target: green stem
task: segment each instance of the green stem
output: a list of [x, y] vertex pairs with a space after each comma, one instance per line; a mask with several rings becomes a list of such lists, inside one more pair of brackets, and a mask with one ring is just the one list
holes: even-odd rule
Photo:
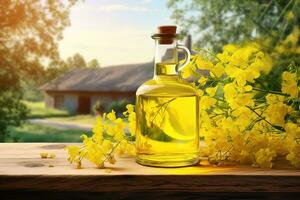
[[[173, 98], [166, 102], [160, 105], [154, 107], [159, 107], [158, 111], [156, 112], [152, 120], [151, 119], [151, 124], [155, 123], [154, 122], [154, 121], [158, 115], [159, 113], [163, 108], [163, 106], [167, 105], [168, 107], [169, 103], [170, 103], [176, 99], [176, 97]], [[166, 107], [165, 110], [167, 109]]]
[[288, 96], [290, 95], [280, 92], [276, 91], [266, 90], [258, 88], [253, 87], [253, 90], [262, 92], [267, 93], [276, 94], [277, 95]]
[[253, 112], [264, 121], [272, 127], [280, 131], [284, 131], [285, 130], [281, 127], [274, 125], [265, 119], [265, 117], [264, 117], [260, 114], [255, 111], [255, 110], [248, 106], [245, 106]]
[[273, 0], [271, 0], [268, 4], [264, 11], [263, 12], [260, 16], [258, 20], [259, 21], [261, 21], [271, 6], [273, 2]]
[[285, 12], [286, 10], [290, 5], [293, 1], [294, 0], [290, 0], [283, 9], [280, 14], [277, 18], [274, 24], [273, 24], [271, 29], [275, 29], [274, 28], [281, 18]]
[[120, 140], [111, 150], [106, 156], [103, 162], [104, 163], [109, 159], [116, 148], [121, 142]]
[[215, 54], [208, 50], [203, 48], [199, 48], [196, 50], [201, 50], [211, 55], [220, 61], [221, 61]]
[[162, 108], [163, 110], [163, 106], [167, 105], [168, 107], [168, 104], [175, 100], [176, 98], [177, 97], [173, 98], [166, 102], [160, 105], [154, 107], [159, 107], [159, 108], [155, 115], [151, 121], [151, 123], [152, 125], [154, 121], [158, 115], [161, 110]]

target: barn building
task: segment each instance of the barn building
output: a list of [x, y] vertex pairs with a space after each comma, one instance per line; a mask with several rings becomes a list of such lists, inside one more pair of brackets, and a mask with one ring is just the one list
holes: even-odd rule
[[99, 100], [105, 111], [113, 101], [125, 100], [129, 102], [133, 102], [135, 97], [135, 93], [138, 87], [144, 82], [152, 78], [153, 76], [153, 62], [149, 63], [139, 64], [122, 65], [116, 66], [93, 69], [75, 69], [68, 72], [56, 79], [40, 87], [40, 88], [45, 94], [45, 106], [51, 108], [64, 109], [73, 114], [88, 114], [92, 112], [93, 105]]

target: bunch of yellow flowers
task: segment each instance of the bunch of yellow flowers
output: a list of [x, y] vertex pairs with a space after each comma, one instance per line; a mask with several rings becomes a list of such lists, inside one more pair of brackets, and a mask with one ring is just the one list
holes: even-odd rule
[[[216, 163], [220, 163], [227, 160], [241, 163], [242, 164], [251, 164], [255, 166], [269, 168], [273, 167], [275, 161], [284, 157], [295, 167], [300, 167], [300, 156], [299, 93], [299, 68], [291, 65], [289, 70], [282, 73], [281, 91], [272, 91], [267, 88], [263, 88], [261, 83], [257, 83], [260, 77], [268, 74], [272, 69], [272, 62], [271, 57], [263, 52], [258, 44], [252, 43], [242, 46], [232, 45], [232, 44], [224, 46], [223, 52], [212, 57], [205, 54], [194, 56], [193, 61], [190, 66], [181, 74], [184, 76], [198, 75], [199, 76], [198, 83], [194, 85], [199, 91], [201, 95], [200, 106], [200, 135], [205, 140], [205, 145], [201, 150], [202, 156], [208, 156], [211, 162]], [[206, 71], [210, 75], [199, 75], [201, 73], [205, 74]]]
[[105, 163], [108, 162], [113, 165], [116, 162], [115, 155], [125, 155], [123, 154], [131, 155], [135, 155], [135, 148], [133, 142], [134, 135], [135, 131], [135, 114], [133, 105], [127, 105], [127, 111], [123, 113], [124, 118], [117, 118], [115, 113], [112, 109], [112, 112], [105, 114], [101, 117], [97, 117], [97, 121], [92, 131], [93, 133], [91, 138], [84, 134], [81, 136], [83, 143], [81, 146], [67, 146], [68, 154], [68, 161], [71, 163], [77, 163], [77, 168], [81, 168], [82, 164], [82, 160], [85, 159], [93, 163], [99, 168], [104, 168]]

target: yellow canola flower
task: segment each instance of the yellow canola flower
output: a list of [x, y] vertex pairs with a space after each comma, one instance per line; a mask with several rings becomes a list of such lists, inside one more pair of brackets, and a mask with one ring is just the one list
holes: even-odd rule
[[[294, 141], [289, 141], [292, 142], [288, 145], [290, 145], [290, 149], [288, 155], [287, 153], [286, 159], [289, 160], [292, 165], [297, 168], [300, 168], [300, 145], [298, 141], [297, 143], [294, 139]], [[298, 139], [299, 141], [299, 138]]]
[[203, 96], [200, 101], [200, 107], [202, 107], [202, 109], [208, 109], [215, 105], [217, 101], [215, 98], [212, 98], [208, 96]]
[[300, 90], [298, 86], [297, 85], [297, 75], [294, 73], [289, 72], [285, 71], [282, 75], [282, 89], [281, 89], [283, 93], [289, 94], [292, 98], [297, 98], [299, 94], [299, 90]]
[[269, 147], [275, 151], [279, 156], [283, 156], [287, 154], [288, 152], [287, 144], [286, 146], [284, 140], [284, 139], [282, 135], [273, 135], [275, 136], [270, 135], [268, 139], [269, 139]]
[[193, 66], [189, 65], [185, 67], [180, 71], [180, 74], [182, 78], [186, 78], [191, 77], [196, 74], [194, 70], [193, 71]]
[[249, 164], [253, 163], [254, 157], [252, 154], [245, 150], [243, 150], [240, 152], [239, 161], [241, 164]]
[[[184, 67], [180, 72], [180, 76], [183, 78], [187, 78], [195, 76], [197, 76], [196, 68], [197, 68], [194, 63], [199, 55], [191, 55], [191, 60], [188, 65]], [[180, 62], [181, 64], [181, 61]]]
[[222, 53], [218, 53], [216, 56], [216, 58], [222, 63], [220, 64], [226, 65], [230, 60], [231, 53], [223, 51]]
[[255, 153], [255, 161], [258, 166], [264, 168], [272, 168], [273, 164], [272, 162], [276, 156], [276, 152], [272, 150], [268, 149], [270, 148], [264, 148], [266, 149], [261, 149]]
[[285, 128], [286, 132], [286, 136], [285, 145], [288, 149], [288, 154], [286, 155], [286, 159], [289, 160], [292, 165], [297, 168], [300, 168], [300, 155], [300, 125], [298, 124], [293, 123], [289, 122], [290, 123], [286, 123]]
[[259, 52], [258, 45], [256, 44], [249, 44], [244, 47], [241, 47], [236, 50], [232, 55], [230, 59], [230, 62], [232, 65], [239, 66], [239, 68], [244, 69], [248, 67], [249, 60], [251, 56], [255, 53]]
[[129, 114], [128, 118], [129, 130], [132, 136], [135, 136], [136, 130], [136, 115], [133, 111], [131, 114]]
[[236, 88], [237, 88], [235, 83], [229, 83], [225, 85], [223, 91], [224, 89], [224, 96], [227, 101], [229, 101], [236, 97], [238, 93]]
[[107, 114], [104, 114], [103, 117], [98, 117], [95, 125], [93, 129], [93, 135], [90, 137], [84, 134], [81, 136], [83, 145], [79, 147], [80, 146], [69, 146], [66, 148], [68, 151], [68, 161], [71, 163], [76, 163], [78, 168], [81, 168], [81, 164], [82, 158], [89, 161], [97, 166], [97, 168], [105, 168], [105, 162], [108, 162], [113, 165], [116, 161], [114, 155], [118, 153], [124, 154], [125, 153], [129, 155], [134, 155], [135, 153], [134, 145], [130, 144], [125, 138], [125, 134], [126, 124], [125, 120], [131, 116], [131, 124], [134, 119], [135, 114], [133, 105], [127, 105], [127, 110], [124, 114], [125, 119], [118, 118], [116, 116], [115, 112], [113, 111]]
[[109, 140], [104, 140], [102, 144], [101, 144], [104, 151], [107, 152], [111, 149], [112, 149], [113, 145], [113, 143]]
[[240, 48], [236, 45], [232, 44], [228, 44], [223, 47], [223, 51], [226, 52], [231, 53], [231, 54], [238, 50]]
[[269, 94], [266, 96], [266, 100], [267, 104], [275, 104], [279, 102], [283, 102], [284, 100], [284, 96], [273, 94]]
[[113, 171], [111, 169], [107, 168], [107, 170], [106, 168], [104, 172], [107, 173], [111, 173]]
[[205, 59], [201, 56], [197, 56], [196, 58], [196, 62], [195, 60], [197, 66], [199, 67], [197, 68], [204, 70], [208, 70], [212, 69], [214, 65], [213, 64], [211, 61]]
[[66, 148], [68, 152], [68, 161], [71, 163], [77, 163], [77, 165], [80, 161], [79, 157], [80, 153], [80, 147], [76, 146], [67, 146]]
[[253, 120], [257, 117], [255, 113], [254, 113], [248, 108], [244, 106], [239, 106], [232, 111], [232, 116], [236, 118], [234, 119], [238, 119], [232, 122], [231, 126], [235, 126], [239, 128], [242, 132], [248, 126], [249, 122]]
[[254, 70], [244, 70], [232, 65], [228, 65], [227, 67], [226, 65], [225, 71], [228, 76], [235, 79], [237, 85], [241, 86], [241, 87], [246, 85], [247, 81], [252, 82], [254, 81], [254, 79], [259, 77], [260, 73]]
[[207, 80], [207, 78], [203, 76], [201, 76], [199, 80], [198, 78], [198, 82], [201, 86], [205, 84]]
[[119, 155], [123, 155], [134, 156], [135, 154], [135, 147], [134, 143], [130, 143], [126, 140], [122, 140], [116, 149], [116, 153]]
[[282, 102], [278, 102], [273, 104], [268, 105], [264, 113], [264, 115], [266, 118], [266, 120], [275, 125], [284, 126], [285, 122], [285, 116], [290, 113], [291, 113], [292, 109], [291, 107], [287, 105]]
[[126, 105], [126, 107], [127, 111], [125, 112], [129, 113], [129, 114], [134, 112], [134, 105], [130, 104]]
[[296, 141], [300, 139], [300, 125], [295, 123], [294, 123], [289, 122], [285, 124], [286, 136], [290, 138], [296, 142]]
[[40, 152], [40, 157], [43, 158], [47, 158], [48, 157], [48, 153], [44, 152], [42, 152], [41, 154]]
[[112, 121], [116, 120], [116, 115], [114, 110], [113, 110], [108, 114], [106, 116], [107, 118]]
[[299, 158], [300, 150], [299, 151], [300, 147], [299, 146], [295, 152], [293, 152], [289, 153], [286, 157], [286, 159], [290, 161], [293, 166], [297, 168], [300, 168], [300, 156]]
[[54, 153], [50, 153], [49, 156], [49, 158], [53, 159], [56, 158], [56, 154]]
[[205, 89], [208, 95], [211, 97], [215, 96], [216, 92], [218, 88], [218, 86], [214, 87], [209, 87]]
[[283, 41], [279, 42], [279, 43], [275, 48], [276, 52], [282, 55], [287, 54], [300, 54], [300, 48], [298, 44], [299, 39], [300, 35], [300, 31], [298, 26], [294, 26], [293, 30]]
[[293, 46], [297, 45], [297, 43], [299, 39], [300, 31], [298, 27], [294, 27], [294, 28], [291, 34], [287, 36], [285, 40], [284, 41], [285, 44], [289, 44], [289, 43]]
[[134, 111], [135, 106], [131, 104], [129, 104], [126, 106], [127, 110], [123, 114], [126, 118], [127, 116], [128, 122], [128, 127], [131, 135], [134, 136], [135, 136], [136, 128], [136, 113]]
[[287, 13], [285, 17], [288, 21], [292, 21], [295, 17], [294, 13], [291, 11], [287, 12]]
[[[244, 47], [239, 48], [234, 51], [231, 57], [227, 52], [227, 57], [224, 58], [224, 53], [217, 56], [225, 66], [224, 72], [230, 77], [235, 79], [235, 80], [239, 86], [245, 86], [247, 81], [252, 83], [260, 76], [262, 72], [268, 74], [272, 67], [272, 61], [269, 55], [265, 55], [260, 49], [258, 44], [249, 44]], [[224, 63], [223, 59], [227, 60]]]
[[217, 78], [220, 78], [225, 72], [225, 70], [222, 64], [221, 63], [217, 63], [217, 64], [212, 67], [211, 66], [210, 73]]
[[103, 125], [101, 117], [97, 117], [96, 119], [96, 123], [92, 130], [93, 134], [93, 136], [92, 136], [95, 141], [99, 143], [102, 142], [103, 138]]
[[246, 86], [242, 87], [234, 83], [229, 83], [224, 86], [224, 96], [229, 105], [232, 109], [234, 109], [245, 106], [250, 106], [250, 107], [254, 106], [254, 102], [253, 97], [254, 97], [254, 93], [245, 93], [252, 90], [252, 87], [250, 86]]

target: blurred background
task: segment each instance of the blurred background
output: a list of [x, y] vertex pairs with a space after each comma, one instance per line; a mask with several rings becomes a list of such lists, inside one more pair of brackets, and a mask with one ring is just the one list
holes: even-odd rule
[[300, 0], [253, 0], [249, 1], [231, 0], [226, 1], [220, 0], [104, 0], [68, 0], [63, 1], [47, 0], [29, 0], [25, 1], [11, 0], [0, 0], [0, 142], [75, 142], [80, 140], [79, 136], [84, 132], [88, 132], [95, 122], [95, 117], [113, 109], [120, 117], [127, 103], [134, 103], [136, 89], [145, 81], [153, 77], [153, 66], [154, 44], [150, 36], [155, 32], [157, 26], [175, 24], [179, 26], [179, 31], [185, 38], [182, 43], [195, 52], [200, 48], [204, 48], [216, 53], [220, 52], [225, 44], [232, 43], [238, 43], [242, 44], [251, 41], [259, 42], [271, 54], [276, 70], [264, 78], [275, 92], [280, 86], [276, 77], [290, 65], [300, 66], [299, 30], [300, 20]]

